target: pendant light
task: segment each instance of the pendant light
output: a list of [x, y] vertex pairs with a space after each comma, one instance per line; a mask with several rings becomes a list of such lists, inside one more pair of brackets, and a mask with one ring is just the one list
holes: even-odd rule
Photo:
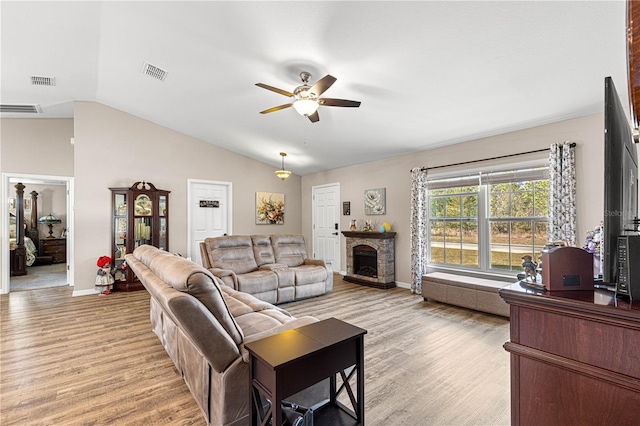
[[284, 164], [284, 158], [287, 154], [283, 152], [280, 152], [280, 156], [282, 157], [282, 166], [280, 170], [276, 170], [275, 172], [276, 176], [282, 180], [283, 181], [291, 175], [291, 172], [285, 169]]

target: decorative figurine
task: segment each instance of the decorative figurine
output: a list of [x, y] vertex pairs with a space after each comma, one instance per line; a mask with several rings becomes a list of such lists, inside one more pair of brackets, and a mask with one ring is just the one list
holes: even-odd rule
[[350, 222], [349, 230], [352, 231], [357, 231], [357, 223], [356, 219], [352, 219]]
[[372, 225], [371, 220], [366, 220], [363, 227], [362, 231], [366, 232], [371, 231], [372, 231]]
[[522, 267], [524, 268], [525, 276], [525, 281], [532, 282], [536, 282], [536, 272], [537, 264], [533, 260], [532, 256], [528, 255], [522, 257], [523, 262]]
[[111, 273], [111, 269], [112, 259], [108, 256], [101, 256], [97, 261], [97, 266], [101, 269], [98, 269], [97, 275], [95, 283], [95, 288], [99, 291], [99, 295], [106, 295], [110, 294], [114, 283], [114, 279]]

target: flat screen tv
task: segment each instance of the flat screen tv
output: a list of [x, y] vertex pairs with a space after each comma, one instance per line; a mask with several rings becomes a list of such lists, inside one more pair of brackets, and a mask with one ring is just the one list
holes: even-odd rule
[[638, 200], [638, 158], [636, 145], [633, 141], [630, 124], [626, 116], [611, 77], [606, 77], [605, 82], [605, 121], [604, 162], [604, 232], [603, 283], [614, 285], [618, 282], [617, 247], [617, 236], [637, 234]]

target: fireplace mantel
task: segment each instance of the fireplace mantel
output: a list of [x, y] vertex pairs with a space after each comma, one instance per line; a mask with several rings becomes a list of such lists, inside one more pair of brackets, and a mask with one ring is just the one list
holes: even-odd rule
[[[343, 280], [377, 288], [386, 289], [396, 287], [395, 278], [395, 232], [341, 231], [346, 238], [347, 269], [347, 273]], [[364, 245], [374, 249], [376, 253], [376, 276], [361, 275], [354, 271], [354, 248]]]
[[391, 239], [395, 238], [396, 232], [387, 232], [381, 233], [383, 232], [365, 231], [342, 231], [342, 234], [346, 237], [354, 238], [371, 239]]

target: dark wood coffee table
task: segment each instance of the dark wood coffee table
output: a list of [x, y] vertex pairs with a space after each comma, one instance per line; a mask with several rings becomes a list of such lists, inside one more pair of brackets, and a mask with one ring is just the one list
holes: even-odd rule
[[[328, 403], [316, 410], [318, 414], [314, 419], [314, 424], [345, 424], [343, 412], [349, 414], [351, 420], [350, 424], [364, 425], [364, 336], [367, 331], [337, 319], [331, 318], [249, 343], [245, 345], [250, 355], [250, 372], [252, 396], [251, 425], [282, 424], [283, 420], [281, 406], [282, 400], [327, 378], [330, 378], [330, 393]], [[348, 393], [353, 410], [338, 401], [337, 397], [344, 389]], [[355, 396], [348, 380], [355, 374], [357, 375], [356, 388]], [[268, 409], [264, 410], [261, 395], [272, 403]], [[336, 374], [341, 374], [343, 384], [337, 389]]]

